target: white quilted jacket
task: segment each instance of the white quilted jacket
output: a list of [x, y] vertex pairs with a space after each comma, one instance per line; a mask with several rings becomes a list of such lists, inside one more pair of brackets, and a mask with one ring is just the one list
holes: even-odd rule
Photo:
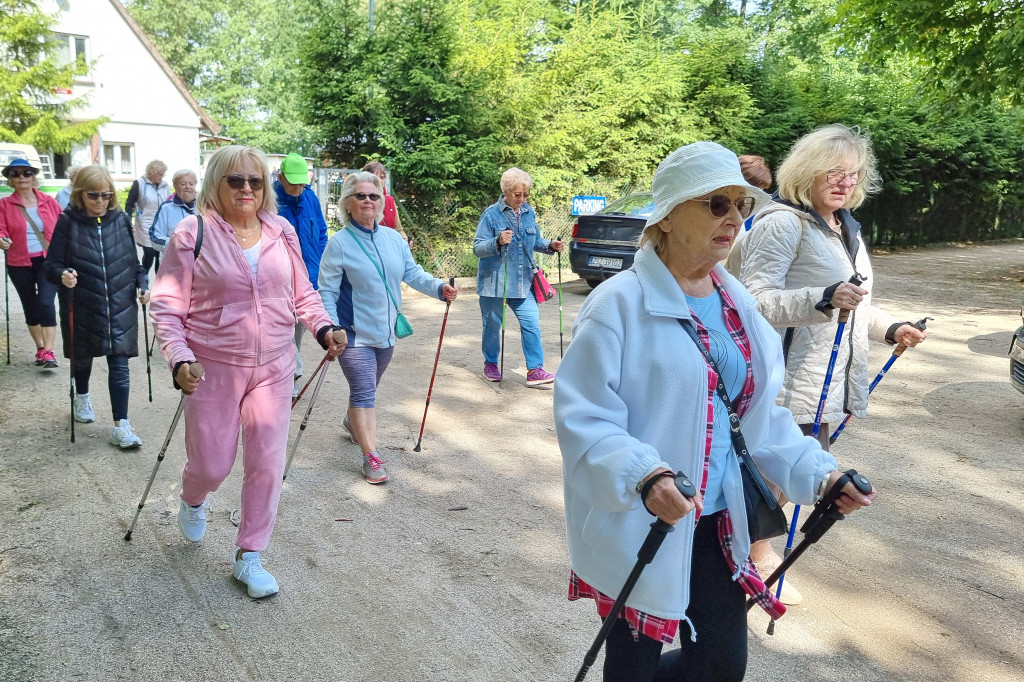
[[870, 292], [850, 317], [843, 334], [822, 421], [834, 424], [850, 412], [859, 418], [865, 418], [869, 380], [867, 363], [869, 340], [883, 342], [888, 328], [898, 320], [871, 304], [872, 268], [860, 234], [860, 225], [846, 213], [845, 221], [854, 231], [855, 265], [838, 234], [821, 226], [810, 213], [776, 201], [758, 213], [751, 229], [737, 246], [740, 250], [740, 279], [757, 300], [759, 310], [784, 339], [788, 328], [793, 328], [784, 383], [776, 402], [791, 410], [798, 424], [813, 423], [838, 325], [838, 312], [831, 309], [822, 312], [815, 309], [829, 286], [850, 280], [855, 271], [866, 278], [862, 286]]

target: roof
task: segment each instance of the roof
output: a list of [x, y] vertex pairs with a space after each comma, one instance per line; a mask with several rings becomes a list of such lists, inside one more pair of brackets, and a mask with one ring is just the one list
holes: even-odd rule
[[221, 130], [222, 126], [212, 119], [208, 113], [202, 108], [193, 96], [184, 82], [171, 67], [145, 33], [141, 27], [124, 7], [119, 0], [108, 0], [143, 45], [150, 53], [164, 72], [200, 118], [203, 127], [215, 135]]

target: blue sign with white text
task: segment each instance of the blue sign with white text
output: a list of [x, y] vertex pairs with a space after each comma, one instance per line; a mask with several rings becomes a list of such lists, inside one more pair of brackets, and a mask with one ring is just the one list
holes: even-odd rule
[[607, 203], [606, 197], [600, 196], [586, 196], [578, 195], [573, 197], [572, 204], [571, 215], [576, 216], [594, 214], [604, 209]]

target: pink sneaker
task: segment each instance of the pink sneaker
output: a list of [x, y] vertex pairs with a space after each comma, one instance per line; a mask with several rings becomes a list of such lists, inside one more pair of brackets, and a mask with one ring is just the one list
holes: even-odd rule
[[551, 383], [553, 383], [555, 376], [547, 372], [542, 367], [538, 367], [528, 372], [526, 384], [529, 387], [533, 387]]
[[53, 351], [48, 349], [42, 351], [40, 358], [43, 362], [42, 365], [44, 369], [53, 369], [59, 366], [57, 362]]
[[497, 382], [501, 381], [502, 377], [497, 364], [485, 362], [483, 373], [484, 378], [492, 382]]
[[45, 362], [42, 356], [44, 352], [45, 348], [39, 347], [35, 355], [35, 366], [42, 366]]

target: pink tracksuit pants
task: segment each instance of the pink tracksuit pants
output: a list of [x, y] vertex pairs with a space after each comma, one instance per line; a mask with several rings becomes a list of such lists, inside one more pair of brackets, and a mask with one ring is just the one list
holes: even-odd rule
[[230, 475], [237, 453], [239, 428], [242, 434], [243, 478], [241, 496], [241, 515], [236, 545], [246, 550], [262, 551], [267, 548], [275, 523], [285, 464], [293, 383], [294, 353], [285, 351], [264, 365], [253, 367], [231, 365], [197, 356], [205, 370], [205, 377], [196, 392], [186, 399], [184, 411], [187, 461], [182, 476], [182, 499], [191, 506], [199, 506]]

